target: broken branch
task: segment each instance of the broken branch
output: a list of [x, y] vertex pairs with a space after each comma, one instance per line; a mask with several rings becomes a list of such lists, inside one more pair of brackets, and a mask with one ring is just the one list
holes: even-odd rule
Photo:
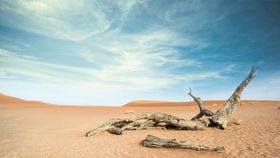
[[187, 143], [184, 141], [179, 141], [175, 139], [165, 139], [161, 138], [151, 135], [147, 135], [145, 139], [141, 141], [141, 143], [144, 147], [155, 148], [163, 148], [161, 147], [170, 148], [177, 148], [186, 149], [199, 150], [214, 151], [218, 152], [222, 152], [226, 149], [223, 147], [210, 147], [203, 145], [195, 145]]
[[205, 108], [204, 107], [203, 102], [200, 97], [197, 97], [192, 94], [192, 91], [190, 87], [189, 90], [188, 95], [192, 97], [195, 102], [196, 102], [199, 107], [200, 111], [196, 116], [191, 119], [192, 120], [196, 120], [204, 116], [204, 115], [207, 116], [213, 116], [214, 114], [213, 112]]

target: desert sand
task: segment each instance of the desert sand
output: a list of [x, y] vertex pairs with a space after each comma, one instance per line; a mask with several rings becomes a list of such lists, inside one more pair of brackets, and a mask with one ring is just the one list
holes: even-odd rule
[[[208, 128], [202, 131], [166, 130], [152, 129], [154, 130], [132, 131], [125, 131], [122, 136], [104, 133], [91, 137], [84, 136], [87, 131], [98, 126], [111, 118], [118, 118], [131, 117], [144, 112], [161, 112], [170, 114], [189, 119], [198, 113], [198, 108], [194, 102], [172, 102], [150, 101], [138, 101], [129, 103], [122, 107], [72, 106], [65, 106], [53, 105], [40, 102], [31, 102], [0, 94], [0, 157], [22, 157], [26, 158], [57, 157], [63, 157], [108, 158], [114, 157], [119, 158], [129, 157], [140, 158], [148, 157], [152, 158], [189, 157], [280, 157], [280, 110], [278, 109], [280, 102], [272, 101], [243, 101], [233, 114], [234, 117], [242, 120], [241, 125], [229, 125], [224, 131], [216, 128]], [[158, 149], [146, 148], [139, 145], [139, 142], [148, 134], [159, 136], [165, 138], [174, 138], [186, 141], [193, 144], [202, 144], [210, 146], [224, 146], [226, 149], [224, 153], [220, 153], [204, 151], [197, 151], [185, 149], [166, 149], [162, 148]], [[207, 101], [205, 107], [214, 111], [220, 108], [224, 101]], [[134, 111], [126, 114], [125, 111]]]

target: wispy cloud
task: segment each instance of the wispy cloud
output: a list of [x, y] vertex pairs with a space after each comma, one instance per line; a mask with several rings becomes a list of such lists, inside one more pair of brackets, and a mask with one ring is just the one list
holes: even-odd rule
[[[32, 56], [22, 55], [17, 54], [13, 52], [7, 51], [9, 50], [0, 49], [0, 53], [1, 59], [0, 57], [1, 70], [0, 70], [4, 76], [0, 76], [6, 78], [12, 77], [10, 78], [16, 78], [19, 80], [44, 81], [42, 82], [62, 81], [63, 79], [63, 81], [67, 80], [67, 71], [69, 76], [71, 76], [71, 72], [76, 72], [77, 74], [80, 70], [77, 68], [54, 64], [42, 62], [38, 59]], [[68, 79], [71, 80], [71, 78]]]
[[[36, 58], [29, 56], [16, 54], [0, 48], [0, 54], [1, 58], [0, 61], [2, 69], [1, 70], [1, 78], [12, 78], [16, 77], [20, 80], [29, 80], [34, 81], [63, 83], [64, 82], [83, 82], [89, 84], [93, 83], [116, 85], [126, 85], [126, 87], [142, 87], [143, 90], [152, 89], [160, 89], [167, 88], [171, 85], [177, 84], [182, 81], [202, 80], [212, 78], [220, 78], [221, 74], [218, 72], [213, 72], [189, 73], [185, 75], [172, 72], [172, 67], [164, 69], [162, 67], [170, 62], [174, 65], [174, 69], [178, 66], [176, 62], [181, 63], [181, 61], [162, 59], [158, 61], [158, 55], [145, 57], [145, 54], [140, 54], [132, 55], [125, 53], [121, 54], [116, 60], [99, 68], [80, 67], [68, 66], [43, 62]], [[181, 66], [192, 66], [188, 64], [181, 64]]]
[[[42, 35], [46, 37], [75, 41], [82, 47], [77, 52], [73, 52], [71, 56], [84, 60], [84, 62], [89, 63], [86, 67], [72, 66], [47, 62], [39, 58], [33, 58], [32, 54], [26, 48], [24, 53], [29, 55], [23, 55], [19, 49], [7, 49], [2, 46], [0, 63], [2, 68], [0, 73], [2, 79], [12, 79], [22, 81], [61, 84], [69, 89], [71, 84], [76, 85], [78, 82], [81, 87], [90, 87], [93, 89], [102, 89], [103, 93], [113, 92], [118, 93], [114, 89], [121, 89], [129, 92], [168, 89], [186, 82], [199, 81], [224, 78], [222, 71], [212, 70], [203, 70], [199, 72], [189, 70], [201, 67], [202, 62], [198, 59], [193, 57], [190, 53], [194, 49], [202, 49], [207, 47], [207, 43], [190, 33], [185, 34], [180, 31], [186, 25], [180, 18], [174, 17], [176, 5], [172, 5], [172, 7], [166, 11], [161, 13], [152, 13], [165, 21], [171, 23], [178, 22], [175, 27], [171, 27], [162, 23], [149, 23], [150, 27], [146, 29], [135, 32], [128, 31], [123, 27], [130, 23], [129, 20], [135, 12], [139, 11], [143, 12], [145, 8], [149, 7], [150, 2], [146, 1], [114, 1], [113, 3], [105, 1], [82, 1], [77, 4], [71, 1], [21, 1], [19, 0], [13, 3], [9, 1], [2, 1], [0, 6], [0, 11], [6, 14], [1, 17], [1, 24], [13, 28]], [[187, 23], [189, 25], [199, 18], [196, 17]], [[11, 20], [13, 16], [17, 20]], [[185, 69], [184, 73], [179, 69]], [[58, 3], [64, 3], [60, 6]]]
[[235, 64], [230, 64], [226, 66], [225, 69], [226, 72], [231, 72], [236, 70], [237, 65]]
[[[53, 103], [68, 104], [102, 104], [106, 105], [111, 104], [122, 104], [133, 99], [139, 99], [145, 97], [147, 97], [145, 93], [158, 92], [177, 86], [184, 82], [201, 81], [212, 79], [219, 79], [223, 78], [222, 73], [217, 71], [186, 72], [185, 74], [173, 72], [169, 65], [165, 70], [161, 65], [157, 66], [156, 63], [151, 64], [148, 62], [157, 62], [157, 58], [150, 58], [147, 60], [141, 56], [130, 56], [126, 54], [120, 55], [114, 62], [106, 64], [99, 68], [96, 68], [69, 66], [59, 64], [47, 63], [31, 56], [21, 55], [6, 50], [0, 49], [0, 63], [1, 67], [0, 74], [0, 78], [2, 82], [0, 89], [4, 92], [28, 99], [36, 99]], [[23, 89], [33, 89], [30, 91], [23, 91]], [[122, 96], [119, 95], [120, 91]]]
[[91, 1], [83, 0], [78, 2], [67, 0], [58, 1], [54, 0], [50, 0], [46, 1], [42, 0], [36, 1], [26, 1], [18, 0], [14, 1], [4, 0], [0, 2], [0, 11], [1, 25], [5, 25], [14, 28], [26, 31], [37, 33], [54, 38], [77, 41], [86, 39], [94, 35], [99, 34], [108, 30], [114, 21], [112, 19], [117, 17], [120, 18], [126, 15], [136, 3], [136, 1]]
[[131, 73], [135, 72], [138, 73], [140, 72], [151, 73], [156, 70], [157, 71], [165, 67], [165, 71], [170, 71], [170, 69], [174, 69], [180, 67], [196, 67], [200, 65], [200, 62], [195, 59], [191, 58], [187, 58], [183, 57], [184, 52], [176, 48], [181, 46], [188, 47], [194, 47], [199, 46], [199, 42], [193, 39], [189, 39], [181, 37], [175, 32], [170, 32], [169, 30], [165, 30], [161, 28], [156, 28], [158, 29], [148, 31], [140, 34], [129, 34], [121, 32], [110, 32], [102, 36], [95, 39], [94, 38], [88, 43], [94, 43], [94, 45], [89, 47], [86, 51], [78, 54], [78, 56], [87, 60], [94, 63], [102, 62], [102, 60], [106, 60], [111, 57], [114, 58], [108, 63], [103, 65], [104, 69], [112, 70], [116, 72], [120, 71], [124, 73]]
[[[56, 1], [52, 0], [17, 0], [13, 1], [3, 0], [0, 3], [0, 80], [6, 83], [6, 87], [1, 89], [26, 95], [28, 93], [20, 92], [16, 87], [22, 85], [33, 86], [34, 91], [28, 92], [30, 97], [35, 95], [36, 90], [51, 98], [55, 96], [64, 96], [66, 103], [68, 98], [62, 93], [67, 91], [69, 95], [81, 100], [90, 99], [94, 95], [96, 100], [103, 98], [102, 104], [114, 99], [120, 100], [118, 96], [120, 88], [124, 97], [128, 96], [127, 100], [144, 97], [148, 94], [157, 94], [170, 91], [170, 98], [176, 96], [183, 87], [203, 85], [208, 85], [208, 90], [214, 88], [221, 82], [227, 87], [229, 81], [235, 83], [237, 78], [245, 73], [244, 67], [250, 68], [252, 63], [263, 61], [262, 66], [273, 65], [273, 68], [280, 64], [273, 53], [264, 57], [262, 49], [269, 54], [271, 52], [280, 52], [275, 42], [273, 46], [260, 39], [264, 36], [257, 38], [258, 32], [270, 32], [267, 37], [275, 35], [275, 39], [270, 41], [278, 41], [279, 30], [272, 32], [268, 29], [263, 29], [251, 14], [247, 12], [247, 7], [256, 12], [269, 29], [269, 22], [258, 5], [247, 3], [243, 6], [235, 2], [226, 3], [222, 1], [208, 2], [198, 0], [180, 1], [165, 1], [131, 0], [113, 1], [83, 0], [76, 2], [69, 0]], [[56, 92], [56, 87], [60, 87], [60, 93]], [[243, 25], [237, 25], [242, 19]], [[272, 83], [277, 85], [277, 81]]]

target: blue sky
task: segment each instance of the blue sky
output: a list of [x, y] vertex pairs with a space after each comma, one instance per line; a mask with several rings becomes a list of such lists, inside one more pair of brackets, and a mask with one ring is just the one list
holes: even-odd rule
[[245, 0], [235, 1], [211, 0], [207, 1], [201, 0], [172, 1], [166, 0], [123, 0], [115, 1], [83, 0], [79, 1], [63, 0], [0, 0], [0, 92], [25, 99], [42, 101], [61, 104], [98, 105], [121, 105], [133, 100], [150, 100], [187, 101], [192, 100], [186, 94], [188, 87], [192, 87], [194, 94], [198, 95], [203, 99], [227, 99], [236, 87], [245, 77], [254, 64], [258, 69], [257, 76], [245, 92], [241, 99], [259, 99], [280, 100], [280, 94], [280, 4], [280, 0]]

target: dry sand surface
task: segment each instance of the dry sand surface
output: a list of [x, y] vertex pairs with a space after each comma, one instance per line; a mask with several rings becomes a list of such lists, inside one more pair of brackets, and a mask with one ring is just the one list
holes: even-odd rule
[[[280, 157], [280, 110], [278, 109], [280, 102], [264, 101], [247, 101], [240, 105], [234, 113], [234, 117], [242, 120], [242, 124], [238, 126], [234, 125], [228, 126], [227, 130], [221, 130], [214, 128], [208, 128], [202, 131], [151, 130], [137, 131], [127, 131], [120, 136], [103, 133], [99, 135], [88, 138], [84, 136], [87, 131], [98, 126], [110, 118], [122, 117], [121, 118], [134, 116], [142, 112], [162, 112], [175, 115], [184, 118], [190, 118], [198, 112], [198, 108], [194, 104], [186, 103], [169, 103], [142, 101], [140, 107], [138, 102], [131, 103], [124, 107], [90, 107], [68, 106], [59, 106], [49, 105], [38, 102], [26, 102], [22, 100], [20, 102], [15, 98], [10, 98], [0, 94], [0, 157], [22, 157], [26, 158], [57, 157], [75, 158], [79, 157], [98, 158], [110, 158], [114, 157], [121, 158], [132, 157], [137, 158], [141, 158], [198, 157]], [[210, 146], [223, 146], [227, 149], [224, 153], [220, 153], [201, 151], [197, 151], [182, 149], [152, 149], [139, 146], [139, 141], [144, 138], [147, 134], [151, 134], [166, 138], [174, 138], [196, 144], [202, 144]], [[212, 110], [216, 110], [221, 107], [222, 101], [213, 101], [207, 103], [206, 107]], [[127, 110], [135, 111], [135, 113], [125, 114]], [[157, 104], [157, 106], [148, 106], [152, 104]]]

